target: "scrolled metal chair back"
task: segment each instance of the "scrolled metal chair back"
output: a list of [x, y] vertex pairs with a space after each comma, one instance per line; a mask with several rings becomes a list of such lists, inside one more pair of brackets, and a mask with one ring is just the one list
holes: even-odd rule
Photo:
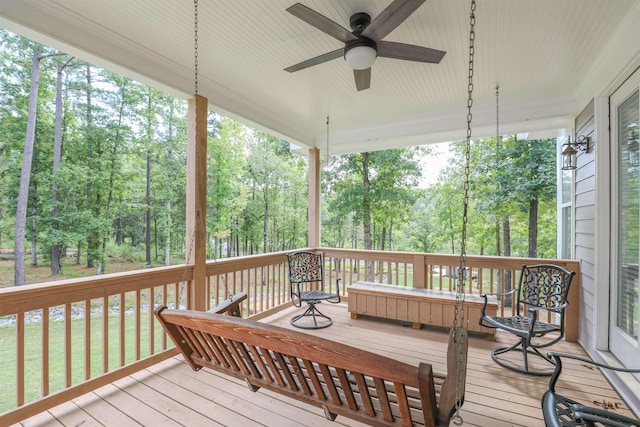
[[531, 306], [547, 308], [557, 308], [566, 302], [569, 289], [574, 273], [555, 265], [535, 265], [533, 266], [524, 266], [522, 271], [521, 282], [521, 292], [519, 296], [521, 302], [526, 305]]
[[322, 257], [320, 253], [302, 252], [292, 254], [288, 254], [289, 276], [291, 283], [322, 282]]

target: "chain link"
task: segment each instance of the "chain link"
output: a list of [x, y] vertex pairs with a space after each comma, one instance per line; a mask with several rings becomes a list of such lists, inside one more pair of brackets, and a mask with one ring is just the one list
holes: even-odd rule
[[326, 157], [325, 168], [328, 168], [329, 162], [329, 130], [330, 118], [327, 114], [326, 123]]
[[458, 347], [456, 380], [456, 399], [455, 412], [452, 418], [453, 423], [459, 426], [464, 422], [460, 414], [460, 410], [462, 403], [462, 377], [464, 353], [463, 355], [463, 347], [465, 336], [460, 332], [465, 322], [465, 288], [467, 275], [466, 260], [466, 247], [470, 180], [470, 157], [472, 130], [471, 126], [472, 120], [474, 63], [475, 47], [475, 19], [476, 1], [472, 0], [470, 12], [469, 52], [468, 67], [467, 130], [466, 135], [463, 198], [463, 217], [461, 239], [460, 262], [458, 273], [458, 281], [456, 291], [456, 301], [454, 311], [453, 333], [456, 334]]
[[194, 93], [198, 95], [198, 0], [194, 0], [194, 75]]
[[500, 133], [499, 126], [500, 122], [499, 109], [499, 92], [500, 86], [496, 84], [496, 143], [497, 145], [500, 138]]

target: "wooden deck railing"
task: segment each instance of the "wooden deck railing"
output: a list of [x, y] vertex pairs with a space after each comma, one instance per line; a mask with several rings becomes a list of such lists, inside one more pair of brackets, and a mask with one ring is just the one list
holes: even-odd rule
[[[153, 307], [162, 304], [172, 307], [186, 307], [192, 288], [192, 269], [181, 265], [17, 287], [0, 289], [0, 359], [3, 363], [0, 375], [0, 425], [9, 425], [121, 378], [174, 355], [176, 351], [153, 315]], [[342, 291], [348, 299], [348, 286], [360, 279], [396, 285], [454, 290], [455, 278], [451, 276], [459, 262], [456, 255], [444, 255], [318, 248], [324, 254], [326, 273], [342, 278]], [[290, 305], [285, 252], [267, 254], [210, 261], [207, 265], [207, 309], [237, 292], [246, 291], [249, 297], [241, 306], [244, 317], [261, 318]], [[469, 293], [496, 292], [505, 283], [515, 284], [517, 274], [524, 263], [554, 263], [577, 272], [579, 263], [572, 261], [467, 256], [471, 279], [467, 287]], [[572, 289], [576, 314], [576, 337], [578, 283]], [[567, 337], [574, 333], [568, 330]]]
[[[328, 248], [318, 248], [324, 254], [325, 270], [335, 277], [340, 277], [343, 285], [342, 290], [348, 294], [348, 286], [358, 281], [368, 281], [400, 286], [433, 289], [456, 292], [457, 273], [460, 264], [458, 255], [398, 252], [372, 251]], [[469, 294], [502, 293], [512, 289], [517, 286], [523, 264], [553, 264], [577, 273], [573, 280], [569, 296], [570, 305], [567, 309], [566, 340], [576, 341], [578, 337], [579, 309], [579, 289], [580, 285], [579, 262], [572, 260], [479, 256], [466, 256], [467, 280], [465, 292]], [[515, 303], [515, 293], [508, 297], [498, 298], [499, 315], [503, 316], [512, 314]], [[557, 321], [550, 312], [546, 312], [541, 320], [553, 323]]]

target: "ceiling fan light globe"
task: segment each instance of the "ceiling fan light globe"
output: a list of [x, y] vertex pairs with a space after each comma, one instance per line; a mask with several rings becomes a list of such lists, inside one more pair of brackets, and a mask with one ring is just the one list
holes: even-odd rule
[[349, 67], [355, 70], [363, 70], [367, 69], [371, 67], [375, 61], [377, 57], [377, 50], [372, 47], [364, 45], [359, 46], [355, 46], [345, 51], [344, 57], [345, 61]]

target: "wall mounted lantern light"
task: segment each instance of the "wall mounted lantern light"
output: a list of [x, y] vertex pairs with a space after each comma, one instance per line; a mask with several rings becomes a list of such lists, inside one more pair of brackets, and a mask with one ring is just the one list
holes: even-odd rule
[[571, 143], [571, 138], [569, 135], [567, 142], [563, 144], [562, 159], [562, 170], [575, 170], [577, 167], [577, 155], [579, 151], [588, 152], [590, 145], [590, 138], [587, 136], [581, 135], [577, 137], [575, 142]]

